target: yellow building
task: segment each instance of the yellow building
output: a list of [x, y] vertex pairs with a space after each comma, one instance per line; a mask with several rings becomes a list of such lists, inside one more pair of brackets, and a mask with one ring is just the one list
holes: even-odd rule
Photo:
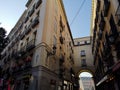
[[28, 0], [27, 4], [26, 5], [27, 8], [15, 26], [11, 31], [8, 36], [10, 40], [10, 42], [7, 47], [6, 47], [2, 53], [2, 58], [1, 63], [0, 63], [3, 70], [3, 72], [1, 76], [3, 76], [4, 83], [6, 83], [16, 90], [19, 88], [21, 90], [28, 90], [26, 89], [35, 90], [73, 90], [74, 80], [74, 73], [73, 69], [74, 61], [73, 56], [74, 52], [73, 47], [73, 40], [71, 32], [69, 27], [62, 0]]
[[88, 72], [92, 73], [93, 76], [94, 71], [93, 62], [93, 58], [91, 46], [91, 40], [90, 36], [86, 36], [88, 37], [76, 38], [74, 40], [74, 52], [75, 50], [74, 54], [75, 66], [74, 64], [75, 68], [74, 66], [75, 69], [73, 69], [77, 72], [75, 73], [81, 74], [78, 72], [86, 71], [90, 71]]
[[91, 28], [92, 44], [92, 51], [94, 56], [95, 74], [96, 75], [95, 78], [96, 85], [98, 90], [119, 90], [120, 88], [120, 79], [118, 78], [120, 74], [120, 70], [119, 66], [120, 66], [119, 62], [120, 58], [120, 44], [119, 46], [120, 40], [119, 42], [120, 37], [119, 33], [120, 31], [119, 27], [120, 25], [119, 21], [120, 19], [119, 14], [120, 16], [120, 0], [92, 0], [92, 13], [91, 24]]

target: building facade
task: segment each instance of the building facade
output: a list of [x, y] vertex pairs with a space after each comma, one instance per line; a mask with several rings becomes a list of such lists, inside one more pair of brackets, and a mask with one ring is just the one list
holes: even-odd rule
[[92, 45], [92, 52], [94, 56], [95, 74], [95, 78], [96, 86], [97, 90], [119, 90], [120, 88], [120, 77], [119, 79], [120, 71], [120, 62], [119, 64], [120, 56], [119, 58], [120, 54], [120, 36], [119, 31], [120, 33], [120, 26], [119, 22], [120, 18], [120, 0], [92, 0], [92, 14], [91, 27]]
[[62, 0], [28, 0], [28, 1], [26, 5], [27, 8], [22, 15], [14, 27], [11, 31], [8, 36], [10, 40], [9, 44], [8, 45], [1, 54], [2, 56], [1, 60], [0, 61], [0, 65], [2, 69], [2, 71], [0, 75], [0, 88], [2, 88], [2, 90], [9, 88], [9, 89], [18, 90], [16, 89], [23, 90], [72, 90], [74, 89], [76, 84], [74, 83], [75, 79], [74, 70], [73, 72], [74, 61], [73, 54], [74, 56], [74, 51], [73, 47], [74, 45], [72, 35], [69, 27]]
[[79, 38], [74, 39], [74, 52], [75, 50], [74, 55], [75, 65], [74, 69], [75, 68], [74, 70], [76, 71], [76, 73], [80, 74], [80, 72], [85, 71], [89, 71], [94, 77], [93, 73], [94, 75], [94, 73], [93, 58], [91, 46], [91, 37], [89, 36], [85, 37]]

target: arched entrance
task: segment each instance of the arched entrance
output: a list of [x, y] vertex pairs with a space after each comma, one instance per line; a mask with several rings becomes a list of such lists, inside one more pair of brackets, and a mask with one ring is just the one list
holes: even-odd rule
[[88, 70], [82, 70], [78, 73], [79, 79], [79, 90], [95, 90], [94, 77], [93, 79], [94, 76], [92, 72]]

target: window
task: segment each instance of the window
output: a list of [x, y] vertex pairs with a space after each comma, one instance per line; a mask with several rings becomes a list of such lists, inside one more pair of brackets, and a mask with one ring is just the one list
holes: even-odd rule
[[40, 13], [40, 10], [36, 13], [37, 15], [38, 17]]
[[57, 43], [57, 40], [55, 36], [54, 35], [53, 44], [55, 47]]
[[80, 42], [77, 42], [77, 45], [80, 45]]
[[29, 36], [26, 40], [26, 44], [28, 44], [29, 40]]
[[81, 50], [81, 54], [80, 52], [81, 56], [85, 56], [85, 50]]
[[86, 59], [82, 59], [81, 61], [81, 65], [82, 67], [87, 66], [86, 63]]
[[32, 34], [34, 35], [33, 38], [35, 41], [36, 39], [37, 30]]
[[86, 41], [87, 44], [91, 44], [90, 43], [89, 39], [88, 41]]
[[57, 20], [55, 18], [54, 25], [54, 30], [57, 34]]
[[58, 10], [57, 0], [55, 0], [55, 12], [57, 16]]
[[85, 41], [81, 41], [80, 43], [81, 45], [85, 44]]
[[32, 19], [29, 21], [32, 22], [34, 20]]
[[22, 47], [23, 47], [23, 42], [19, 45]]
[[111, 15], [109, 23], [110, 23], [110, 27], [111, 27], [112, 34], [115, 34], [113, 35], [117, 34], [117, 27], [116, 27], [114, 19], [112, 15]]

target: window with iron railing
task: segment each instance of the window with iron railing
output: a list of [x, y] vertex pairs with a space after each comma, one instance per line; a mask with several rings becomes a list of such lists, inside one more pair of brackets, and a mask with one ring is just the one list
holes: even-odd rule
[[26, 50], [28, 51], [34, 48], [35, 46], [35, 39], [33, 39], [27, 43]]
[[86, 61], [86, 59], [82, 59], [81, 62], [81, 66], [83, 67], [87, 66]]
[[105, 18], [108, 14], [108, 13], [110, 6], [110, 1], [108, 0], [104, 0], [104, 14]]
[[56, 46], [57, 46], [57, 39], [55, 35], [53, 38], [53, 45]]
[[101, 4], [100, 0], [97, 0], [97, 9], [96, 9], [98, 13], [100, 9], [100, 2]]
[[[113, 16], [111, 15], [109, 23], [110, 23], [111, 30], [110, 28], [111, 32], [110, 30], [109, 41], [112, 43], [114, 43], [117, 38], [119, 35], [115, 22]], [[111, 42], [111, 40], [112, 40], [112, 41]]]
[[95, 23], [95, 25], [98, 21], [99, 16], [98, 12], [96, 12]]
[[117, 23], [120, 27], [120, 2], [119, 0], [119, 4], [116, 11], [116, 15], [115, 13], [117, 19]]
[[117, 29], [113, 16], [111, 15], [109, 23], [110, 23], [110, 25], [112, 33], [117, 33]]
[[85, 50], [81, 50], [80, 55], [82, 56], [86, 56]]
[[24, 21], [25, 24], [29, 19], [29, 17], [27, 16]]
[[39, 17], [37, 16], [32, 22], [31, 26], [32, 28], [36, 27], [37, 24], [38, 26], [39, 21]]
[[36, 10], [40, 5], [42, 2], [42, 0], [38, 0], [37, 4], [36, 2], [36, 8], [35, 6]]
[[102, 31], [103, 31], [105, 26], [105, 22], [102, 12], [101, 13], [101, 18], [99, 26]]

